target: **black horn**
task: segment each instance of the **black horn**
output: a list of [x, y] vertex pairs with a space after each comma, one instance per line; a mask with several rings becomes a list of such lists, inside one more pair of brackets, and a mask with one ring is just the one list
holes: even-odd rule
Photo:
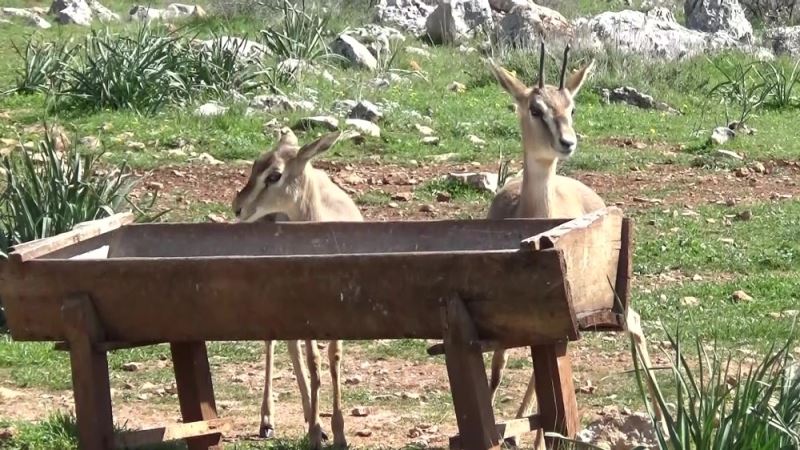
[[568, 58], [568, 54], [570, 50], [570, 46], [568, 43], [565, 48], [563, 57], [562, 66], [560, 74], [560, 78], [559, 89], [564, 89]]
[[545, 49], [545, 44], [543, 38], [540, 44], [539, 76], [539, 80], [538, 84], [540, 90], [544, 88], [544, 71]]

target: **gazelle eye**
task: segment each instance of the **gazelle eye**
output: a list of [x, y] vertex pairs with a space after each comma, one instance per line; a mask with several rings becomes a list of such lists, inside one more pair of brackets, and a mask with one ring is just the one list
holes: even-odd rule
[[571, 112], [571, 115], [574, 116], [576, 111], [576, 109], [574, 106]]
[[267, 176], [265, 180], [265, 184], [268, 185], [273, 184], [279, 181], [282, 175], [281, 173], [276, 171], [271, 173]]
[[535, 107], [531, 105], [530, 109], [530, 113], [532, 117], [538, 118], [542, 117], [542, 112]]

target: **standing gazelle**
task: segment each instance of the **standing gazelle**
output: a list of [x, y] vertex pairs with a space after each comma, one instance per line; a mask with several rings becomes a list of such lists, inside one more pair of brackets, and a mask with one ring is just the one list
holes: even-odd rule
[[[567, 78], [566, 74], [569, 46], [565, 49], [558, 87], [544, 84], [544, 42], [541, 49], [538, 86], [529, 88], [503, 68], [492, 64], [492, 69], [499, 83], [515, 100], [521, 128], [524, 166], [521, 179], [509, 180], [492, 201], [488, 215], [488, 219], [523, 218], [574, 218], [604, 207], [604, 202], [591, 188], [576, 180], [556, 174], [557, 161], [571, 156], [577, 149], [577, 136], [573, 126], [573, 118], [575, 111], [574, 98], [593, 68], [593, 61]], [[490, 383], [493, 403], [507, 362], [506, 350], [499, 350], [494, 353]], [[516, 417], [522, 417], [528, 414], [534, 395], [534, 381], [532, 377]]]
[[[233, 202], [233, 209], [240, 222], [255, 222], [270, 214], [283, 213], [292, 221], [363, 221], [362, 216], [357, 206], [323, 171], [313, 168], [309, 161], [315, 156], [329, 149], [340, 137], [340, 132], [330, 133], [300, 148], [297, 139], [290, 129], [286, 128], [280, 131], [280, 138], [275, 148], [264, 154], [254, 162], [248, 182], [237, 194]], [[319, 415], [320, 361], [319, 351], [315, 341], [308, 339], [305, 343], [310, 374], [310, 387], [306, 368], [300, 356], [300, 342], [288, 341], [288, 348], [300, 391], [305, 419], [309, 427], [309, 436], [311, 447], [317, 449], [321, 447], [323, 437]], [[344, 430], [344, 421], [341, 403], [340, 365], [342, 354], [341, 341], [332, 341], [328, 347], [333, 394], [333, 413], [331, 421], [335, 445], [343, 448], [347, 446]], [[274, 351], [274, 342], [266, 341], [266, 368], [265, 387], [261, 410], [260, 437], [272, 437], [274, 430], [274, 405], [272, 383], [272, 374]]]

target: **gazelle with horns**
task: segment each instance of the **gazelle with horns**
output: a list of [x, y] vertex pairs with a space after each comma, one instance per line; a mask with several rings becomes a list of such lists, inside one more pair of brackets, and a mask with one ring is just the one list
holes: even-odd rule
[[[523, 171], [521, 177], [507, 182], [492, 201], [488, 215], [488, 219], [523, 218], [574, 218], [605, 207], [604, 201], [589, 187], [577, 180], [556, 174], [557, 160], [569, 158], [577, 150], [577, 135], [573, 126], [575, 110], [574, 98], [593, 69], [594, 61], [567, 77], [569, 46], [565, 48], [558, 87], [545, 84], [544, 75], [545, 46], [541, 42], [538, 86], [532, 88], [528, 87], [505, 69], [491, 63], [494, 74], [500, 84], [515, 100], [521, 129], [523, 153]], [[507, 362], [506, 350], [499, 350], [494, 353], [490, 383], [493, 403]], [[532, 377], [516, 417], [522, 417], [528, 414], [534, 397], [534, 381]]]
[[[238, 220], [242, 222], [255, 222], [277, 213], [283, 213], [291, 221], [363, 221], [362, 214], [349, 196], [331, 181], [323, 171], [313, 168], [309, 160], [327, 150], [339, 140], [346, 137], [337, 132], [327, 134], [311, 143], [299, 148], [297, 139], [290, 129], [285, 128], [279, 131], [279, 141], [274, 149], [264, 154], [254, 162], [247, 185], [237, 193], [232, 206]], [[321, 448], [323, 436], [319, 414], [320, 356], [316, 341], [306, 340], [307, 369], [300, 356], [300, 342], [288, 341], [288, 349], [300, 391], [305, 419], [308, 424], [310, 444], [313, 449]], [[333, 412], [331, 420], [335, 446], [343, 448], [347, 446], [344, 430], [344, 421], [341, 403], [340, 365], [342, 354], [341, 341], [331, 341], [328, 347], [328, 353], [333, 392]], [[262, 401], [260, 437], [272, 437], [274, 432], [274, 406], [272, 380], [274, 342], [268, 341], [266, 345], [266, 371], [264, 396]]]

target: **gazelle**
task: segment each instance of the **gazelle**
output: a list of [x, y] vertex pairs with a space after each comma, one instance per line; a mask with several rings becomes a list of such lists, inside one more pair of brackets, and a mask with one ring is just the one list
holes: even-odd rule
[[[492, 70], [499, 83], [515, 100], [521, 129], [523, 152], [523, 171], [521, 177], [507, 182], [492, 201], [488, 215], [488, 219], [523, 218], [574, 218], [604, 207], [605, 203], [592, 189], [577, 180], [556, 174], [557, 160], [569, 158], [577, 150], [577, 136], [573, 126], [575, 107], [574, 98], [591, 72], [594, 61], [567, 77], [566, 71], [569, 46], [565, 48], [560, 77], [559, 86], [546, 85], [544, 81], [544, 42], [541, 48], [538, 86], [529, 88], [504, 68], [491, 63]], [[507, 362], [506, 350], [498, 350], [493, 355], [490, 386], [492, 405]], [[528, 414], [534, 395], [534, 381], [532, 377], [516, 417], [522, 417]]]
[[[330, 133], [300, 148], [297, 139], [290, 129], [285, 128], [280, 131], [279, 141], [274, 149], [264, 154], [254, 162], [247, 184], [236, 195], [232, 206], [238, 220], [242, 222], [255, 222], [270, 214], [283, 213], [291, 221], [363, 221], [362, 216], [358, 208], [348, 195], [332, 182], [324, 172], [311, 166], [310, 159], [329, 149], [341, 137], [339, 132]], [[300, 356], [300, 342], [288, 341], [288, 349], [300, 391], [305, 419], [309, 428], [309, 437], [312, 448], [320, 448], [323, 437], [319, 415], [320, 361], [319, 351], [315, 341], [306, 340], [308, 370]], [[333, 390], [333, 413], [331, 421], [335, 445], [343, 448], [347, 446], [344, 430], [344, 421], [341, 403], [340, 365], [342, 354], [341, 341], [332, 341], [328, 347], [328, 352]], [[260, 437], [270, 438], [274, 433], [274, 406], [272, 380], [274, 342], [266, 341], [266, 370], [265, 387], [261, 410]]]

